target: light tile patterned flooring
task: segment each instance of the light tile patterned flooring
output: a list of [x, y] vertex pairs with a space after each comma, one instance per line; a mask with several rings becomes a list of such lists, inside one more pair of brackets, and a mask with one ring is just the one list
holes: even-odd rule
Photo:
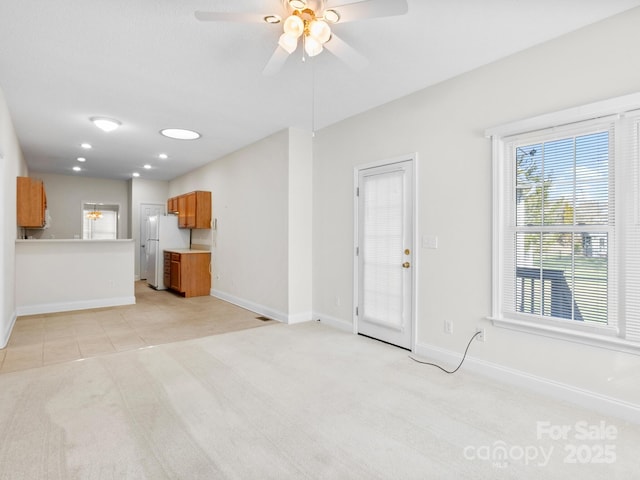
[[135, 282], [136, 305], [18, 317], [7, 346], [0, 351], [0, 374], [89, 357], [150, 346], [268, 325], [278, 322], [257, 320], [259, 315], [210, 296], [183, 298], [169, 291], [155, 291], [142, 282]]

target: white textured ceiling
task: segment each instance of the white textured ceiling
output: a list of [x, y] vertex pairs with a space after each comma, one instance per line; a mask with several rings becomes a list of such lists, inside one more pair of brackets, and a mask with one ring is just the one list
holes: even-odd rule
[[[84, 155], [88, 160], [79, 175], [121, 179], [130, 178], [133, 171], [139, 171], [144, 179], [169, 180], [289, 126], [317, 129], [607, 17], [640, 5], [640, 0], [408, 0], [409, 15], [334, 25], [335, 33], [369, 59], [369, 67], [356, 73], [327, 51], [303, 63], [299, 52], [293, 53], [280, 73], [269, 78], [260, 73], [275, 48], [282, 27], [264, 24], [214, 23], [198, 22], [193, 15], [195, 10], [212, 10], [272, 13], [281, 11], [279, 0], [0, 0], [0, 88], [4, 91], [21, 146], [31, 171], [71, 174], [77, 156]], [[190, 128], [203, 133], [201, 140], [189, 142], [166, 139], [157, 132], [166, 127]], [[116, 131], [105, 135], [87, 120], [96, 114], [116, 118], [124, 124]], [[91, 152], [83, 152], [79, 146], [83, 141], [95, 145]], [[166, 161], [156, 158], [161, 151], [170, 155]], [[354, 1], [328, 1], [330, 6]], [[142, 170], [145, 163], [153, 165], [151, 170]]]

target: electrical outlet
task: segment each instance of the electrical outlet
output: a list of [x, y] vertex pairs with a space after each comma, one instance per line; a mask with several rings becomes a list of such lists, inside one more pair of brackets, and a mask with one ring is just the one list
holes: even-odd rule
[[476, 338], [478, 341], [485, 342], [485, 328], [483, 327], [477, 327], [476, 329], [476, 333], [480, 332], [478, 333], [480, 334], [476, 336]]
[[453, 322], [450, 320], [445, 320], [444, 325], [444, 329], [445, 333], [449, 334], [453, 334]]

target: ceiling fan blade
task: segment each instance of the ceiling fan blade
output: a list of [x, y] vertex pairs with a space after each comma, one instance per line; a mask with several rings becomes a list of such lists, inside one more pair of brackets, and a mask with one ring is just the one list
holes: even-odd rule
[[353, 48], [333, 33], [332, 34], [330, 40], [324, 44], [324, 47], [346, 64], [353, 69], [357, 71], [363, 70], [369, 64], [368, 59], [358, 52]]
[[252, 23], [263, 22], [265, 15], [254, 13], [226, 12], [213, 12], [195, 11], [195, 17], [201, 21], [216, 21], [231, 22]]
[[279, 46], [278, 45], [270, 59], [267, 63], [263, 71], [263, 75], [268, 76], [272, 76], [279, 72], [282, 68], [289, 56], [288, 52]]
[[340, 16], [340, 23], [380, 17], [396, 16], [406, 14], [408, 10], [407, 0], [365, 0], [355, 3], [345, 4], [332, 7]]

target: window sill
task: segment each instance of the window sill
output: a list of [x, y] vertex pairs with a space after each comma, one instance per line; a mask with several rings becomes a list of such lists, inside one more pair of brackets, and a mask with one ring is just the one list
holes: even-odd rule
[[640, 344], [615, 337], [584, 332], [555, 326], [539, 324], [532, 322], [521, 320], [491, 317], [487, 317], [495, 326], [512, 330], [568, 341], [631, 354], [640, 355]]

